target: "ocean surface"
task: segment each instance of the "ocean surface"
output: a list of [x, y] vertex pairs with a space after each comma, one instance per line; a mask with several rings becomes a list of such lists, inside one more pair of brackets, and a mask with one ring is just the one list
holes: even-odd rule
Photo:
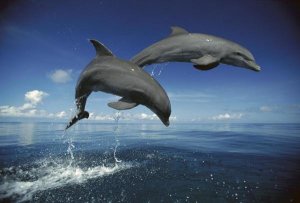
[[0, 202], [160, 202], [299, 202], [300, 182], [300, 124], [172, 124], [168, 128], [160, 124], [130, 124], [114, 123], [110, 124], [82, 123], [77, 124], [68, 131], [64, 132], [65, 123], [0, 123]]

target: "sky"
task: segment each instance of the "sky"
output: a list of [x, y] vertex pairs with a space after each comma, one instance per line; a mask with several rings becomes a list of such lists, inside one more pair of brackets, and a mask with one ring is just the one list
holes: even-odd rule
[[[300, 48], [299, 4], [294, 1], [264, 0], [226, 1], [212, 0], [208, 1], [194, 0], [147, 1], [129, 0], [69, 0], [65, 1], [51, 0], [23, 0], [1, 3], [0, 18], [0, 121], [26, 121], [31, 119], [57, 121], [69, 119], [74, 112], [74, 102], [75, 86], [81, 70], [95, 57], [95, 50], [87, 40], [94, 38], [105, 44], [117, 57], [127, 60], [149, 45], [168, 36], [171, 26], [180, 26], [192, 33], [205, 33], [225, 38], [238, 43], [250, 50], [261, 67], [261, 73], [222, 64], [210, 71], [199, 71], [193, 68], [191, 63], [169, 63], [149, 66], [144, 70], [154, 74], [154, 78], [164, 87], [170, 98], [172, 109], [171, 122], [225, 122], [262, 123], [277, 122], [281, 123], [292, 122], [300, 122], [300, 96], [299, 92], [300, 82]], [[117, 100], [117, 96], [96, 92], [89, 97], [86, 108], [91, 114], [91, 120], [102, 122], [113, 121], [116, 111], [108, 107], [107, 102]], [[131, 121], [149, 121], [158, 119], [149, 109], [141, 105], [133, 109], [121, 112], [121, 119]]]

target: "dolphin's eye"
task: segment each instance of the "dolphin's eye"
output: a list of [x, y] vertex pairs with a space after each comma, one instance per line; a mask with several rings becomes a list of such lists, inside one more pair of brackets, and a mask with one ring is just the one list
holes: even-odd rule
[[239, 52], [235, 52], [235, 54], [239, 56], [243, 56], [244, 55]]
[[245, 55], [239, 52], [235, 52], [235, 56], [236, 55], [240, 57], [241, 57], [246, 60], [251, 61], [251, 59]]
[[248, 56], [243, 54], [239, 52], [235, 52], [236, 55], [241, 57], [246, 60], [251, 61], [252, 61], [254, 60], [248, 57]]

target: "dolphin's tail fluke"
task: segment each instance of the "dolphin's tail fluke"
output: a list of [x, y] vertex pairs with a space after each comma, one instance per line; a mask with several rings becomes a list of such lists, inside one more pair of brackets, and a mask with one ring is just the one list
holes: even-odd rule
[[86, 111], [84, 111], [77, 114], [77, 115], [73, 117], [66, 127], [65, 130], [67, 130], [69, 128], [78, 121], [84, 118], [88, 118], [89, 117], [89, 113]]

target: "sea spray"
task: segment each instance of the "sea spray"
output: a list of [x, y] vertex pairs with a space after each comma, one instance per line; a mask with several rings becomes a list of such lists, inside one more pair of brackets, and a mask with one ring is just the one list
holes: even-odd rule
[[164, 68], [163, 65], [160, 69], [159, 74], [158, 72], [158, 76], [160, 76]]
[[119, 163], [122, 161], [120, 160], [116, 157], [116, 155], [117, 149], [120, 144], [118, 137], [119, 133], [119, 121], [121, 117], [121, 112], [119, 111], [115, 113], [114, 118], [115, 122], [114, 131], [115, 145], [113, 154], [114, 156], [115, 164]]
[[[120, 162], [122, 161], [118, 159], [116, 155], [117, 151], [118, 146], [119, 148], [120, 143], [118, 138], [119, 134], [119, 121], [122, 115], [123, 114], [119, 111], [117, 111], [114, 115], [113, 117], [115, 121], [115, 124], [113, 130], [115, 142], [115, 146], [113, 148], [113, 155], [115, 162], [115, 164]], [[72, 137], [69, 136], [71, 135], [68, 135], [66, 130], [64, 130], [62, 135], [61, 138], [64, 139], [64, 143], [67, 143], [67, 151], [66, 155], [69, 155], [69, 165], [75, 164], [74, 160], [74, 156], [73, 149], [75, 149], [75, 145], [74, 145]], [[77, 114], [76, 108], [71, 108], [70, 110], [70, 114], [71, 118], [75, 115]], [[78, 100], [76, 100], [75, 104], [78, 108]]]
[[68, 147], [67, 152], [70, 156], [71, 160], [74, 160], [74, 157], [72, 149], [76, 148], [75, 147], [72, 141], [72, 138], [69, 138], [68, 141]]
[[72, 151], [75, 147], [75, 145], [73, 143], [72, 137], [71, 137], [67, 135], [67, 131], [65, 130], [64, 130], [62, 135], [61, 138], [62, 138], [64, 143], [67, 143], [68, 147], [67, 145], [67, 156], [68, 154], [70, 158], [68, 159], [69, 161], [69, 165], [72, 165], [73, 164], [74, 156], [73, 151]]
[[[63, 142], [68, 144], [67, 151], [67, 153], [69, 156], [70, 157], [69, 162], [69, 166], [73, 164], [74, 156], [73, 151], [72, 151], [75, 147], [74, 143], [73, 145], [73, 141], [72, 137], [67, 137], [67, 132], [68, 131], [64, 130], [61, 138], [63, 139], [66, 138]], [[80, 109], [80, 107], [77, 99], [74, 103], [75, 107], [76, 108], [70, 108], [70, 114], [69, 112], [70, 120], [78, 113], [77, 107], [79, 106]], [[81, 99], [81, 98], [82, 97], [78, 98]]]
[[29, 165], [25, 165], [13, 167], [3, 168], [2, 173], [3, 177], [0, 183], [0, 202], [6, 198], [10, 198], [14, 202], [20, 202], [33, 200], [35, 194], [40, 192], [54, 189], [64, 187], [68, 185], [80, 184], [85, 183], [91, 179], [99, 178], [114, 174], [114, 173], [131, 168], [133, 164], [124, 162], [114, 166], [106, 166], [102, 165], [86, 167], [81, 167], [67, 164], [64, 159], [57, 158], [52, 160], [48, 158], [34, 162]]
[[[168, 62], [163, 64], [154, 65], [150, 75], [153, 77], [158, 76], [160, 76], [162, 73], [164, 69], [169, 63]], [[156, 75], [156, 71], [158, 68], [158, 72]]]
[[85, 183], [92, 179], [100, 179], [105, 177], [137, 166], [137, 165], [130, 162], [121, 161], [116, 157], [117, 149], [120, 144], [118, 137], [119, 133], [119, 120], [122, 116], [120, 112], [114, 114], [115, 120], [115, 124], [113, 129], [115, 140], [115, 145], [113, 149], [113, 158], [112, 163], [104, 163], [102, 158], [97, 159], [93, 156], [93, 161], [86, 156], [83, 160], [80, 150], [75, 157], [74, 151], [76, 138], [74, 133], [75, 127], [71, 130], [64, 130], [60, 135], [61, 142], [65, 144], [64, 152], [63, 156], [59, 155], [60, 156], [51, 155], [42, 159], [39, 159], [33, 162], [10, 167], [2, 168], [0, 183], [0, 202], [7, 198], [15, 202], [32, 201], [45, 191], [50, 191], [54, 189], [66, 187], [69, 185], [80, 185]]
[[165, 63], [160, 65], [160, 69], [158, 75], [159, 77], [161, 75], [164, 69], [169, 63], [170, 62]]
[[152, 77], [155, 76], [155, 71], [157, 67], [157, 65], [154, 65], [152, 71], [151, 70], [151, 75]]

